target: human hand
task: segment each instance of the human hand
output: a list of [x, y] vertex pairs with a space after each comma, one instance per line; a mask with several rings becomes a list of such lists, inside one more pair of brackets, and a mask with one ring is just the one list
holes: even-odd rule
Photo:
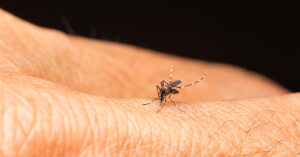
[[[299, 131], [300, 95], [296, 93], [286, 95], [288, 91], [270, 80], [259, 75], [233, 66], [188, 59], [162, 54], [153, 51], [115, 43], [88, 39], [66, 35], [58, 31], [38, 27], [16, 18], [4, 11], [0, 10], [0, 105], [1, 117], [0, 126], [1, 156], [98, 156], [102, 155], [111, 156], [131, 155], [142, 156], [242, 156], [265, 155], [294, 156], [299, 155], [300, 129]], [[199, 79], [204, 72], [208, 72], [207, 78], [198, 84], [182, 90], [173, 99], [186, 113], [180, 111], [170, 104], [166, 104], [160, 112], [156, 113], [159, 108], [159, 104], [155, 103], [145, 106], [141, 105], [157, 96], [155, 86], [160, 80], [168, 78], [169, 68], [171, 64], [175, 65], [173, 74], [175, 78], [187, 82]]]

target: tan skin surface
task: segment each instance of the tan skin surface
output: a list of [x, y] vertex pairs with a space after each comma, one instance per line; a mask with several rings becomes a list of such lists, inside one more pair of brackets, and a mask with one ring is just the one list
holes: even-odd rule
[[[135, 47], [114, 43], [69, 36], [60, 32], [35, 26], [19, 19], [0, 9], [0, 142], [0, 156], [97, 156], [101, 155], [112, 156], [128, 155], [147, 156], [252, 156], [297, 156], [300, 152], [300, 94], [289, 94], [283, 87], [260, 75], [232, 66], [195, 60], [185, 59]], [[194, 86], [182, 89], [178, 95], [171, 96], [185, 113], [180, 111], [170, 103], [166, 104], [160, 113], [155, 113], [159, 108], [158, 102], [145, 106], [140, 104], [150, 101], [157, 96], [155, 87], [163, 78], [168, 82], [169, 68], [171, 64], [175, 65], [173, 74], [175, 79], [179, 79], [186, 83], [199, 79], [204, 73], [208, 72], [206, 79]]]

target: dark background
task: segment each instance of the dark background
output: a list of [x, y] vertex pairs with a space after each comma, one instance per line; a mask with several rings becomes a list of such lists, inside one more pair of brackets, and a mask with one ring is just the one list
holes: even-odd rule
[[120, 3], [104, 1], [74, 2], [63, 0], [59, 2], [33, 1], [26, 1], [0, 0], [0, 7], [24, 19], [41, 26], [53, 28], [83, 36], [114, 41], [131, 44], [143, 47], [166, 52], [185, 57], [228, 63], [240, 66], [263, 74], [277, 81], [292, 91], [300, 91], [300, 76], [298, 70], [300, 65], [299, 56], [299, 18], [299, 2], [295, 1], [268, 2], [264, 1], [254, 2], [249, 3], [245, 1], [239, 2], [227, 1], [221, 2], [213, 1], [209, 2], [199, 1], [200, 4], [185, 4], [165, 3], [161, 2], [157, 3]]

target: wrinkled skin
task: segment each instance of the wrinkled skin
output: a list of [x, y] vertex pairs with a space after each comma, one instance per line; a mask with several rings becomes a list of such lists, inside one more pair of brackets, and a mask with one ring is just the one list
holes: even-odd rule
[[[270, 80], [258, 74], [233, 66], [228, 65], [181, 58], [131, 46], [121, 44], [70, 36], [58, 31], [39, 27], [19, 19], [0, 9], [0, 149], [0, 156], [118, 156], [122, 155], [143, 156], [239, 156], [294, 156], [299, 155], [300, 145], [300, 94], [292, 93]], [[159, 108], [158, 102], [147, 105], [140, 105], [157, 97], [155, 86], [163, 79], [168, 79], [170, 64], [175, 65], [173, 74], [175, 79], [180, 79], [184, 84], [199, 79], [204, 73], [208, 72], [207, 78], [196, 85], [183, 89], [172, 98], [185, 113], [180, 111], [171, 103], [167, 103], [160, 112], [156, 113]]]

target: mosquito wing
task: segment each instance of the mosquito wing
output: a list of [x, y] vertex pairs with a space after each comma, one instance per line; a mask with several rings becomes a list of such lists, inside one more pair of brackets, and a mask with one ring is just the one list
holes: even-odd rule
[[172, 87], [175, 87], [181, 83], [181, 81], [180, 80], [176, 80], [168, 84]]

